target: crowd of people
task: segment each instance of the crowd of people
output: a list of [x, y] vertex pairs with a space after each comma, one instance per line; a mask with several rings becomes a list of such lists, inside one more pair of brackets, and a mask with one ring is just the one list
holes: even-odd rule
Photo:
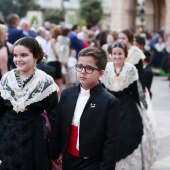
[[152, 81], [154, 74], [168, 74], [170, 70], [170, 63], [169, 50], [170, 46], [169, 37], [165, 35], [163, 31], [159, 31], [152, 35], [142, 29], [133, 30], [131, 29], [126, 29], [119, 31], [112, 31], [105, 27], [95, 27], [90, 24], [81, 28], [77, 25], [74, 25], [70, 28], [53, 24], [47, 21], [41, 26], [33, 25], [29, 27], [29, 23], [26, 19], [21, 20], [17, 14], [10, 14], [7, 18], [7, 23], [0, 21], [0, 169], [5, 170], [35, 170], [109, 170], [149, 170], [156, 159], [158, 153], [155, 132], [155, 127], [156, 123], [152, 107], [151, 100], [154, 95], [151, 89]]

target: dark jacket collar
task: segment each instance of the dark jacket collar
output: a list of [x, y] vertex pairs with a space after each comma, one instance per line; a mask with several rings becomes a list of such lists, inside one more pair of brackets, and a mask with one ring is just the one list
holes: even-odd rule
[[[99, 91], [103, 90], [102, 84], [99, 82], [97, 85], [90, 89], [90, 96], [94, 96], [93, 95], [98, 93]], [[75, 92], [78, 93], [80, 92], [80, 88], [81, 86], [80, 83], [77, 87]]]

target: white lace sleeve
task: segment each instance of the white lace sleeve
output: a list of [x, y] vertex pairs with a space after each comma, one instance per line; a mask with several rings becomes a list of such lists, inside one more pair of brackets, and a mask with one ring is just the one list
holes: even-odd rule
[[131, 46], [131, 47], [128, 52], [128, 56], [126, 60], [128, 62], [134, 65], [140, 62], [138, 61], [141, 60], [142, 58], [142, 61], [145, 57], [144, 53], [137, 47], [135, 46]]

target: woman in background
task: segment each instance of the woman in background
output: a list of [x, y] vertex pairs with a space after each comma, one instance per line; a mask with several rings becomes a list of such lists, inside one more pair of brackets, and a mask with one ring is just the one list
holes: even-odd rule
[[128, 55], [126, 59], [126, 62], [128, 62], [134, 65], [137, 69], [139, 78], [138, 83], [138, 88], [140, 100], [146, 109], [147, 109], [148, 106], [147, 106], [145, 93], [146, 89], [144, 73], [143, 66], [143, 60], [145, 57], [145, 56], [141, 50], [137, 47], [133, 45], [134, 41], [134, 36], [132, 32], [130, 30], [126, 29], [126, 30], [121, 31], [118, 36], [118, 40], [126, 45], [128, 50]]
[[69, 36], [70, 31], [71, 30], [65, 27], [63, 28], [61, 28], [61, 35], [58, 36], [56, 42], [56, 49], [58, 53], [59, 60], [61, 64], [61, 68], [62, 76], [66, 85], [67, 87], [69, 83], [67, 69], [67, 65], [69, 54], [70, 46], [69, 48], [70, 44], [70, 40], [68, 36]]
[[138, 78], [138, 74], [136, 68], [131, 64], [125, 61], [128, 53], [127, 48], [125, 44], [120, 42], [116, 42], [112, 47], [112, 56], [113, 62], [109, 62], [106, 67], [104, 76], [100, 79], [105, 86], [120, 102], [121, 107], [120, 120], [120, 147], [118, 156], [117, 161], [116, 170], [148, 170], [155, 160], [156, 158], [156, 142], [153, 130], [146, 113], [145, 110], [140, 103], [138, 89], [137, 84]]
[[6, 25], [2, 24], [0, 24], [0, 80], [2, 76], [8, 71], [9, 71], [9, 62], [8, 49], [8, 45], [7, 47], [6, 42], [8, 35], [8, 30]]
[[47, 63], [48, 65], [53, 67], [54, 69], [54, 73], [53, 77], [55, 82], [59, 87], [59, 91], [58, 94], [60, 97], [61, 92], [63, 88], [63, 80], [61, 70], [61, 64], [59, 60], [58, 50], [57, 52], [56, 48], [56, 44], [57, 38], [61, 33], [61, 26], [57, 25], [55, 25], [52, 30], [52, 36], [50, 40], [48, 41], [47, 48]]

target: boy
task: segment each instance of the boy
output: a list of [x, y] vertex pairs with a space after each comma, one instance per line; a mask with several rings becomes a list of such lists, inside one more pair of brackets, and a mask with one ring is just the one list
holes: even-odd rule
[[[57, 114], [55, 128], [54, 126], [51, 138], [51, 155], [52, 159], [57, 159], [56, 161], [58, 164], [62, 162], [63, 170], [115, 170], [116, 158], [118, 152], [119, 140], [119, 103], [117, 99], [111, 94], [104, 89], [98, 79], [103, 76], [107, 61], [107, 55], [104, 50], [92, 47], [88, 47], [80, 51], [76, 68], [77, 74], [77, 78], [80, 84], [81, 85], [70, 87], [64, 90], [61, 95], [59, 107], [59, 110]], [[61, 151], [62, 153], [62, 161], [61, 158]]]

